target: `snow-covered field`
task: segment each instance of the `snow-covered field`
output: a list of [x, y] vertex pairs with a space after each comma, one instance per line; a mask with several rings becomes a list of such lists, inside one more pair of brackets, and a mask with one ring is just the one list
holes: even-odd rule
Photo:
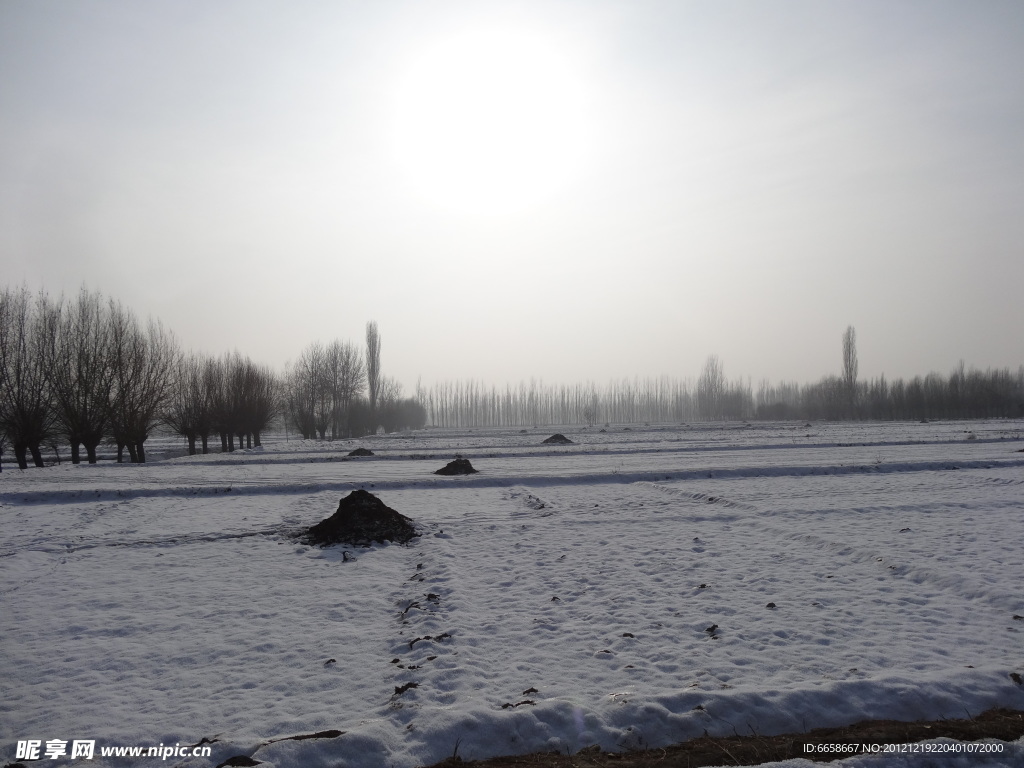
[[[1024, 421], [843, 424], [792, 423], [563, 429], [576, 445], [541, 446], [551, 430], [433, 430], [330, 444], [276, 440], [259, 450], [169, 459], [144, 465], [62, 466], [0, 475], [0, 765], [13, 761], [18, 740], [96, 740], [93, 761], [62, 759], [50, 764], [213, 766], [242, 753], [271, 766], [418, 766], [457, 754], [464, 758], [599, 745], [609, 751], [673, 743], [701, 735], [795, 732], [870, 718], [962, 718], [996, 706], [1024, 709], [1024, 689], [1010, 674], [1024, 675]], [[334, 513], [341, 496], [363, 487], [417, 523], [423, 534], [409, 546], [319, 550], [297, 544], [291, 534]], [[192, 745], [212, 739], [208, 758], [100, 758], [101, 746]], [[481, 474], [454, 478], [432, 475], [457, 453], [469, 458]], [[1024, 762], [1024, 741], [1005, 746], [1005, 765]], [[378, 456], [349, 460], [344, 455], [361, 444]], [[287, 738], [337, 730], [337, 737]]]

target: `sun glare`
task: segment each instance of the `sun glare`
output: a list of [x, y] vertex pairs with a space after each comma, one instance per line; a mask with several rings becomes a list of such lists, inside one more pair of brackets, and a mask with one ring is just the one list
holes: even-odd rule
[[590, 132], [585, 115], [584, 84], [564, 52], [544, 37], [522, 30], [475, 28], [441, 39], [414, 57], [398, 89], [395, 116], [395, 150], [400, 169], [419, 194], [434, 204], [460, 211], [499, 215], [543, 202], [571, 181], [585, 158]]

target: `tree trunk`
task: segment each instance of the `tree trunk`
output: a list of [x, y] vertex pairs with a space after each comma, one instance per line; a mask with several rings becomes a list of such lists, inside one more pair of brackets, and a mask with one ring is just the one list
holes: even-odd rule
[[136, 447], [136, 443], [132, 442], [128, 442], [126, 446], [128, 450], [131, 463], [139, 463], [138, 459], [138, 455]]
[[71, 446], [71, 460], [74, 465], [80, 464], [80, 443], [76, 440], [72, 439]]
[[20, 469], [24, 470], [28, 469], [27, 456], [27, 448], [25, 445], [15, 443], [14, 449], [16, 460]]
[[87, 455], [87, 459], [89, 464], [96, 464], [97, 462], [96, 449], [98, 445], [98, 442], [90, 442], [85, 444]]
[[196, 436], [194, 435], [187, 436], [188, 444], [188, 453], [191, 457], [196, 454]]
[[255, 432], [253, 435], [253, 443], [255, 447], [261, 447], [261, 438], [259, 432]]
[[37, 468], [41, 468], [45, 466], [44, 465], [40, 449], [38, 445], [32, 445], [28, 447], [33, 459], [33, 462]]
[[208, 454], [208, 435], [204, 433], [201, 437], [202, 454]]
[[136, 455], [137, 463], [145, 463], [146, 459], [145, 456], [144, 443], [140, 440], [136, 445]]
[[125, 444], [119, 441], [117, 443], [117, 463], [123, 463], [123, 456], [124, 452]]
[[220, 432], [221, 448], [222, 453], [228, 452], [227, 434], [224, 430]]
[[247, 450], [252, 448], [252, 434], [247, 432], [246, 437], [246, 446]]

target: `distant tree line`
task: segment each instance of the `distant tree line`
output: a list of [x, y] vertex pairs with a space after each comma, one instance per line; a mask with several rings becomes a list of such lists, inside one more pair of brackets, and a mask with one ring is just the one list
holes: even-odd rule
[[891, 420], [970, 419], [1024, 416], [1024, 364], [1015, 373], [1007, 369], [967, 370], [962, 360], [947, 377], [933, 372], [924, 377], [917, 376], [907, 381], [901, 379], [887, 380], [884, 375], [867, 381], [859, 381], [855, 329], [850, 325], [842, 335], [842, 376], [825, 376], [818, 383], [802, 386], [791, 384], [772, 385], [762, 382], [757, 395], [756, 417], [764, 419]]
[[519, 427], [549, 424], [595, 424], [602, 422], [680, 421], [691, 419], [694, 411], [694, 396], [685, 382], [664, 377], [659, 379], [632, 380], [626, 379], [612, 381], [604, 387], [591, 383], [571, 385], [547, 385], [535, 379], [499, 388], [476, 381], [445, 381], [417, 391], [416, 400], [424, 406], [430, 423], [439, 427], [469, 427], [474, 426]]
[[962, 363], [947, 376], [935, 373], [906, 380], [901, 379], [887, 380], [884, 376], [856, 383], [851, 395], [847, 382], [837, 376], [827, 376], [815, 384], [800, 386], [791, 383], [774, 386], [764, 383], [759, 391], [756, 417], [764, 419], [893, 420], [1008, 418], [1024, 416], [1024, 365], [1015, 372], [1008, 369], [966, 370]]
[[828, 376], [813, 384], [761, 382], [756, 392], [742, 380], [729, 382], [712, 370], [710, 379], [702, 375], [695, 385], [685, 380], [667, 378], [614, 381], [603, 387], [592, 384], [565, 386], [532, 381], [498, 389], [475, 381], [442, 382], [420, 390], [417, 400], [425, 406], [429, 423], [438, 427], [523, 427], [543, 425], [593, 425], [603, 423], [676, 423], [729, 420], [901, 420], [1024, 417], [1024, 369], [964, 370], [962, 366], [947, 376], [935, 373], [909, 380], [880, 378], [857, 382], [852, 390], [840, 376]]
[[[73, 300], [53, 299], [44, 292], [32, 294], [25, 287], [0, 289], [0, 457], [11, 449], [20, 468], [43, 465], [43, 451], [49, 449], [60, 460], [59, 446], [69, 446], [71, 461], [97, 463], [97, 451], [102, 444], [116, 445], [118, 461], [146, 462], [145, 442], [160, 427], [184, 437], [190, 454], [210, 452], [210, 437], [219, 437], [221, 452], [260, 446], [263, 433], [284, 419], [306, 438], [330, 439], [425, 426], [426, 412], [418, 402], [402, 398], [400, 384], [380, 372], [380, 336], [375, 323], [368, 324], [368, 352], [373, 364], [365, 365], [360, 351], [349, 342], [311, 343], [283, 376], [235, 351], [218, 357], [182, 352], [172, 333], [155, 320], [143, 323], [121, 303], [84, 289]], [[369, 380], [371, 400], [363, 397]]]
[[709, 355], [696, 383], [669, 377], [613, 380], [607, 384], [548, 385], [536, 380], [500, 388], [473, 381], [439, 382], [406, 398], [398, 381], [381, 373], [381, 336], [375, 322], [367, 323], [365, 355], [351, 341], [311, 342], [281, 375], [237, 352], [214, 357], [182, 352], [172, 334], [154, 319], [143, 323], [121, 303], [83, 289], [73, 301], [31, 293], [25, 288], [0, 290], [0, 456], [11, 449], [20, 468], [43, 465], [42, 450], [51, 449], [59, 461], [59, 445], [70, 446], [71, 462], [96, 462], [99, 445], [117, 446], [117, 461], [145, 462], [145, 442], [157, 427], [184, 437], [190, 454], [210, 452], [210, 438], [219, 437], [221, 452], [260, 446], [263, 434], [276, 425], [295, 430], [305, 439], [329, 440], [424, 427], [518, 427], [559, 424], [637, 423], [764, 419], [897, 420], [1024, 417], [1024, 369], [967, 370], [962, 362], [947, 377], [937, 373], [906, 380], [859, 380], [855, 329], [848, 327], [842, 338], [842, 373], [808, 384], [761, 382], [755, 394], [748, 379], [727, 380], [719, 357]]
[[1006, 369], [966, 370], [962, 362], [948, 377], [935, 373], [905, 381], [884, 378], [859, 381], [855, 330], [851, 325], [842, 336], [842, 374], [827, 376], [813, 384], [761, 382], [755, 394], [749, 381], [727, 379], [718, 356], [709, 356], [696, 383], [672, 378], [615, 380], [603, 387], [590, 383], [570, 386], [545, 384], [536, 380], [499, 388], [472, 381], [441, 382], [418, 390], [416, 399], [425, 406], [430, 423], [441, 428], [481, 426], [518, 427], [551, 424], [641, 423], [733, 420], [848, 419], [899, 420], [1024, 417], [1024, 365], [1015, 372]]

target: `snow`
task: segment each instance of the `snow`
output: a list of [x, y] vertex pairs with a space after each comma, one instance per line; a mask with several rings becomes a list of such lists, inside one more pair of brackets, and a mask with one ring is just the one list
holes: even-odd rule
[[[174, 758], [168, 765], [213, 767], [232, 755], [247, 754], [269, 766], [418, 767], [457, 754], [466, 759], [543, 750], [574, 751], [594, 743], [609, 751], [670, 744], [701, 735], [776, 734], [868, 719], [962, 718], [996, 706], [1024, 709], [1024, 690], [1009, 674], [1024, 674], [1024, 599], [1018, 586], [1024, 579], [1024, 421], [878, 424], [753, 424], [505, 430], [436, 430], [331, 443], [273, 440], [260, 449], [126, 465], [62, 466], [0, 473], [0, 760], [12, 763], [18, 739], [96, 739], [96, 765], [144, 765], [153, 759], [99, 758], [100, 745], [188, 745], [215, 738], [209, 758]], [[408, 546], [315, 549], [297, 544], [292, 535], [334, 513], [340, 496], [364, 487], [419, 525], [423, 535]], [[465, 478], [433, 475], [459, 452], [481, 472]], [[842, 766], [902, 765], [902, 758], [860, 756]], [[1024, 741], [1017, 741], [989, 766], [1024, 761]], [[540, 445], [555, 430], [569, 435], [575, 445]], [[346, 453], [362, 444], [378, 455], [350, 460]], [[288, 739], [327, 730], [344, 732], [336, 738]]]

